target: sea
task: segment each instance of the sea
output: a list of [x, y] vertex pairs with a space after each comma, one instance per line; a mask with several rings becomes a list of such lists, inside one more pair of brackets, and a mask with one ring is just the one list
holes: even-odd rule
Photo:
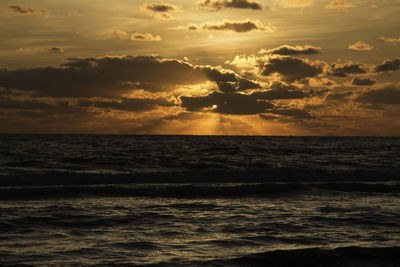
[[0, 137], [0, 265], [7, 266], [400, 266], [400, 137], [307, 137], [239, 136], [83, 135], [28, 135], [4, 134]]

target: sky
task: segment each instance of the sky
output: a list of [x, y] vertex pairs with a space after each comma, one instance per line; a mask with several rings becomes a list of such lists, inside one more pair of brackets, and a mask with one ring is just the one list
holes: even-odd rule
[[162, 1], [122, 0], [1, 0], [0, 6], [0, 133], [77, 133], [100, 134], [171, 134], [220, 135], [301, 135], [400, 136], [400, 0], [176, 0]]

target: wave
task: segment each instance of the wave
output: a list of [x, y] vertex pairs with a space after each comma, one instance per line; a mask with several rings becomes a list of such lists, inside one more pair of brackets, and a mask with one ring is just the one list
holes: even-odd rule
[[0, 189], [0, 199], [5, 200], [12, 199], [16, 200], [23, 199], [73, 198], [88, 197], [155, 197], [178, 198], [230, 198], [253, 197], [282, 197], [297, 196], [300, 194], [309, 194], [313, 195], [340, 192], [380, 193], [389, 194], [396, 196], [400, 195], [400, 184], [396, 183], [365, 183], [359, 182], [345, 183], [308, 183], [290, 182], [282, 183], [220, 183], [216, 184], [200, 183], [184, 184], [180, 183], [176, 184], [138, 184], [116, 185], [76, 186], [68, 186], [2, 187]]
[[321, 181], [325, 182], [348, 181], [387, 181], [400, 180], [400, 172], [398, 168], [373, 170], [354, 169], [350, 170], [331, 170], [304, 168], [293, 168], [275, 167], [273, 168], [251, 168], [244, 170], [203, 168], [187, 171], [180, 170], [170, 171], [154, 169], [139, 173], [123, 173], [103, 171], [95, 172], [70, 172], [66, 170], [53, 171], [49, 170], [46, 173], [18, 174], [7, 175], [6, 173], [0, 174], [0, 187], [5, 186], [46, 185], [79, 185], [102, 184], [152, 183], [197, 183], [240, 182], [244, 183], [259, 182], [302, 182]]

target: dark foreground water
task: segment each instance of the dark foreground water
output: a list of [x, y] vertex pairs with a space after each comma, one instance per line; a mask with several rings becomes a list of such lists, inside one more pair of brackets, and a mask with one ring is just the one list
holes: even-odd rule
[[310, 137], [124, 136], [58, 135], [0, 135], [0, 265], [143, 265], [154, 264], [176, 266], [400, 266], [400, 138]]

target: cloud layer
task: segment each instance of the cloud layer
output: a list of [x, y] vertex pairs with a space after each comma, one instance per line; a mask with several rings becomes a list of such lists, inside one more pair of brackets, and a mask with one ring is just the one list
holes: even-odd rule
[[323, 66], [319, 64], [299, 58], [286, 56], [281, 56], [277, 57], [273, 57], [268, 60], [262, 64], [262, 75], [267, 76], [272, 74], [277, 73], [281, 75], [283, 80], [286, 81], [291, 82], [309, 77], [313, 77], [318, 75], [323, 72]]
[[154, 36], [150, 33], [132, 33], [131, 38], [131, 40], [136, 41], [160, 41], [162, 40], [160, 36], [158, 35]]
[[268, 26], [264, 26], [260, 21], [253, 21], [249, 20], [245, 21], [229, 21], [225, 20], [224, 22], [216, 24], [206, 24], [202, 25], [202, 29], [214, 31], [231, 31], [239, 33], [244, 33], [252, 31], [270, 31], [272, 30]]
[[320, 47], [308, 46], [297, 46], [283, 45], [281, 46], [276, 48], [270, 49], [263, 49], [259, 51], [259, 54], [266, 54], [285, 55], [309, 55], [316, 54], [320, 53], [321, 48]]
[[37, 8], [20, 5], [11, 5], [13, 6], [8, 6], [8, 7], [10, 10], [12, 12], [19, 15], [36, 15], [43, 16], [47, 17], [49, 15], [47, 10], [41, 8]]
[[115, 121], [123, 125], [129, 125], [130, 132], [141, 133], [155, 133], [162, 126], [165, 132], [189, 121], [215, 117], [232, 122], [253, 121], [259, 124], [275, 123], [285, 127], [294, 127], [306, 132], [312, 130], [320, 134], [334, 134], [327, 129], [336, 129], [342, 133], [350, 133], [359, 128], [341, 129], [355, 119], [372, 123], [382, 118], [389, 118], [400, 112], [400, 90], [398, 85], [379, 82], [379, 73], [398, 70], [400, 66], [399, 59], [386, 60], [382, 63], [374, 66], [351, 62], [330, 64], [318, 59], [313, 60], [297, 57], [303, 55], [318, 55], [321, 51], [320, 47], [283, 45], [275, 48], [264, 49], [252, 56], [254, 60], [246, 62], [254, 67], [253, 80], [221, 66], [195, 65], [180, 60], [149, 56], [107, 56], [95, 58], [71, 58], [65, 63], [57, 67], [41, 67], [21, 69], [0, 69], [0, 122], [6, 122], [9, 117], [8, 129], [17, 129], [17, 124], [25, 120], [27, 124], [36, 122], [66, 125], [85, 125], [90, 124], [93, 128], [96, 121], [105, 126]]
[[167, 3], [147, 3], [142, 6], [141, 7], [142, 10], [149, 12], [157, 18], [164, 19], [170, 19], [174, 17], [169, 13], [171, 12], [175, 12], [181, 9], [180, 8], [179, 6]]
[[247, 0], [202, 0], [197, 4], [201, 7], [210, 9], [214, 10], [218, 10], [227, 8], [244, 9], [261, 10], [262, 8], [261, 4]]

